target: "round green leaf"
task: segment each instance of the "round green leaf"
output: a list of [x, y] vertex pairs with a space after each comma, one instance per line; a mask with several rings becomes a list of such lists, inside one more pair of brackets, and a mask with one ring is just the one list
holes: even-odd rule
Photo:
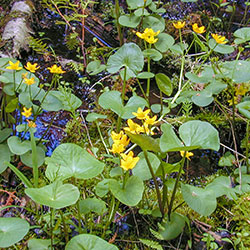
[[86, 121], [91, 122], [93, 122], [99, 119], [106, 119], [107, 117], [108, 116], [104, 115], [93, 112], [94, 113], [89, 113], [86, 118]]
[[152, 60], [157, 61], [158, 61], [162, 59], [162, 54], [158, 51], [154, 49], [147, 49], [143, 51], [144, 58], [145, 57], [150, 57]]
[[63, 208], [72, 205], [76, 203], [79, 198], [80, 194], [80, 193], [77, 187], [71, 184], [62, 184], [62, 182], [56, 181], [49, 185], [39, 188], [29, 188], [25, 189], [25, 193], [34, 201], [39, 204], [44, 205], [57, 209]]
[[229, 152], [226, 152], [225, 155], [220, 158], [218, 165], [221, 166], [233, 166], [233, 162], [235, 161], [235, 156]]
[[[22, 162], [29, 167], [33, 168], [32, 157], [32, 151], [29, 151], [27, 152], [20, 157]], [[37, 163], [38, 165], [36, 166], [40, 167], [44, 162], [45, 156], [45, 152], [43, 148], [38, 146], [37, 149]]]
[[115, 246], [107, 242], [99, 237], [95, 235], [87, 234], [81, 234], [72, 238], [67, 244], [65, 250], [117, 250], [119, 249]]
[[237, 44], [246, 43], [244, 42], [250, 41], [250, 27], [245, 27], [240, 29], [239, 29], [234, 32], [234, 36], [237, 38], [233, 41]]
[[197, 91], [195, 95], [193, 95], [191, 99], [192, 99], [193, 103], [197, 105], [198, 106], [203, 107], [207, 106], [213, 102], [214, 98], [212, 97], [212, 93], [206, 90], [201, 90], [203, 91]]
[[119, 17], [118, 21], [120, 25], [127, 27], [134, 28], [136, 28], [138, 24], [139, 24], [141, 19], [140, 16], [136, 15], [133, 13], [131, 14], [123, 15]]
[[3, 163], [6, 161], [6, 162], [10, 162], [11, 158], [11, 153], [8, 146], [5, 144], [0, 144], [0, 174], [4, 172], [7, 167], [7, 165]]
[[50, 247], [49, 249], [51, 242], [51, 240], [49, 239], [30, 239], [28, 242], [28, 244], [29, 250], [50, 250]]
[[200, 214], [204, 216], [208, 216], [214, 212], [217, 206], [216, 195], [213, 190], [205, 189], [200, 188], [186, 184], [182, 184], [181, 186], [181, 190], [183, 198], [188, 205], [195, 211]]
[[165, 26], [165, 22], [164, 18], [159, 15], [155, 15], [157, 14], [153, 15], [152, 15], [144, 17], [143, 22], [143, 29], [150, 28], [154, 30], [156, 33], [159, 29], [161, 33], [163, 30], [164, 32]]
[[[148, 180], [152, 177], [144, 155], [142, 151], [138, 156], [140, 159], [134, 168], [132, 169], [133, 175], [137, 176], [144, 181], [144, 180]], [[150, 152], [148, 152], [148, 157], [153, 169], [153, 170], [155, 174], [158, 169], [158, 168], [160, 165], [160, 161], [156, 155]]]
[[149, 72], [142, 72], [138, 74], [137, 77], [137, 78], [142, 79], [146, 79], [153, 78], [155, 75], [153, 73]]
[[46, 110], [49, 111], [58, 111], [62, 109], [63, 109], [63, 104], [61, 100], [59, 100], [55, 94], [55, 91], [50, 91], [43, 102], [42, 101], [41, 107]]
[[23, 239], [24, 236], [28, 233], [29, 229], [29, 223], [25, 220], [20, 218], [16, 218], [12, 217], [14, 218], [0, 218], [0, 247], [2, 248], [6, 248], [14, 244]]
[[245, 101], [243, 102], [242, 102], [236, 105], [236, 106], [239, 110], [239, 112], [247, 118], [250, 119], [250, 101]]
[[100, 60], [96, 60], [91, 62], [87, 65], [86, 72], [90, 75], [95, 75], [103, 71], [103, 69], [104, 71], [106, 67], [103, 63], [102, 65]]
[[179, 129], [180, 138], [182, 139], [186, 146], [197, 146], [201, 148], [202, 149], [211, 149], [217, 151], [219, 150], [220, 146], [219, 136], [218, 132], [210, 123], [202, 121], [194, 120], [193, 121], [189, 121], [181, 125]]
[[208, 43], [208, 44], [210, 48], [211, 49], [212, 49], [216, 52], [223, 54], [229, 54], [234, 52], [234, 48], [232, 46], [224, 44], [220, 44], [216, 43], [217, 42], [213, 39], [210, 39]]
[[158, 40], [154, 45], [156, 49], [163, 53], [167, 51], [169, 48], [173, 46], [175, 41], [173, 37], [170, 35], [166, 33], [161, 33], [157, 36]]
[[86, 213], [92, 212], [96, 213], [100, 215], [104, 214], [107, 211], [106, 204], [105, 202], [96, 198], [88, 198], [84, 200], [80, 200], [79, 204], [80, 208], [80, 212], [83, 214], [88, 214]]
[[145, 6], [143, 5], [147, 6], [152, 3], [152, 0], [146, 0], [146, 4], [144, 0], [128, 0], [126, 1], [130, 9], [135, 9]]
[[48, 166], [46, 170], [46, 176], [52, 181], [57, 178], [59, 178], [63, 180], [72, 177], [82, 179], [89, 179], [95, 177], [101, 173], [104, 167], [104, 163], [99, 161], [85, 150], [81, 147], [75, 144], [70, 143], [66, 143], [58, 146], [54, 151], [51, 157], [47, 159]]
[[121, 202], [126, 205], [131, 206], [135, 206], [141, 201], [144, 189], [143, 181], [137, 176], [132, 176], [128, 178], [124, 188], [123, 188], [121, 183], [120, 183], [116, 180], [113, 179], [109, 181], [109, 187], [113, 195]]
[[101, 181], [95, 186], [95, 191], [96, 195], [101, 196], [99, 197], [104, 197], [109, 191], [109, 185], [108, 187], [110, 179], [105, 179]]
[[174, 212], [170, 214], [170, 221], [167, 219], [164, 220], [161, 224], [161, 226], [159, 232], [162, 237], [164, 240], [168, 240], [175, 239], [183, 230], [185, 226], [185, 218], [184, 216]]
[[122, 67], [125, 67], [135, 73], [139, 72], [143, 69], [144, 63], [144, 59], [143, 54], [139, 46], [134, 43], [126, 43], [113, 55], [110, 56], [107, 63], [107, 69], [109, 73], [115, 73], [119, 71]]
[[7, 143], [9, 147], [10, 150], [13, 154], [20, 155], [24, 154], [30, 150], [31, 150], [31, 145], [30, 141], [23, 141], [22, 143], [21, 139], [16, 136], [12, 136], [8, 138]]
[[0, 131], [0, 143], [1, 143], [7, 139], [11, 134], [12, 133], [12, 129], [10, 128], [5, 128], [1, 130]]
[[170, 96], [172, 94], [173, 88], [171, 81], [169, 78], [169, 77], [162, 73], [159, 73], [155, 75], [155, 77], [157, 85], [161, 92], [162, 92], [168, 96]]

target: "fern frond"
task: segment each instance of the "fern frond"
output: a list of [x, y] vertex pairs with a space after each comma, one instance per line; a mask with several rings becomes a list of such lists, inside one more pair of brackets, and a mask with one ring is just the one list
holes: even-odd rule
[[66, 45], [69, 50], [72, 50], [76, 48], [79, 44], [78, 38], [78, 34], [76, 33], [70, 33], [70, 34], [66, 36]]
[[69, 66], [70, 66], [71, 70], [72, 70], [77, 74], [81, 74], [81, 73], [83, 70], [83, 65], [74, 61], [72, 61], [66, 64]]
[[139, 239], [143, 244], [153, 249], [159, 250], [163, 250], [162, 246], [157, 242], [151, 240], [145, 239]]
[[41, 54], [48, 53], [48, 49], [49, 49], [46, 43], [43, 42], [42, 39], [32, 37], [31, 35], [29, 38], [28, 44], [29, 42], [29, 47], [33, 49], [33, 50], [37, 52], [35, 53]]

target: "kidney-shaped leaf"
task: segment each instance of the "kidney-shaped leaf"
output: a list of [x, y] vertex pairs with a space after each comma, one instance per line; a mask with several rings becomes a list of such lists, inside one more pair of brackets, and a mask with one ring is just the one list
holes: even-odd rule
[[66, 246], [65, 250], [117, 250], [119, 249], [115, 246], [107, 242], [99, 237], [95, 235], [87, 234], [81, 234], [74, 237], [70, 240]]
[[22, 143], [21, 139], [16, 136], [12, 136], [8, 138], [7, 142], [10, 150], [13, 154], [20, 155], [24, 154], [30, 150], [31, 150], [31, 145], [30, 141], [23, 141]]
[[236, 105], [238, 106], [236, 106], [239, 110], [239, 112], [247, 118], [250, 119], [250, 101], [246, 101], [242, 102]]
[[91, 155], [84, 149], [76, 144], [70, 143], [66, 143], [58, 146], [54, 151], [51, 157], [47, 159], [48, 166], [46, 170], [46, 176], [52, 181], [56, 179], [57, 177], [63, 180], [72, 177], [82, 179], [87, 179], [95, 177], [100, 174], [103, 170], [104, 164]]
[[245, 27], [240, 29], [239, 29], [234, 32], [234, 36], [237, 38], [233, 41], [237, 44], [240, 44], [246, 42], [250, 40], [250, 27]]
[[28, 240], [28, 244], [29, 250], [48, 250], [52, 248], [49, 248], [51, 244], [51, 240], [49, 239], [33, 239], [35, 238]]
[[19, 218], [0, 218], [0, 247], [2, 248], [6, 248], [14, 244], [23, 239], [24, 236], [28, 233], [29, 229], [29, 224], [26, 220]]
[[80, 208], [80, 212], [83, 214], [86, 214], [90, 212], [94, 212], [101, 215], [106, 212], [107, 208], [106, 207], [106, 203], [102, 200], [100, 200], [96, 198], [86, 198], [88, 199], [80, 200], [79, 204]]
[[135, 206], [141, 201], [144, 188], [143, 181], [137, 176], [133, 176], [129, 177], [126, 183], [124, 188], [123, 188], [121, 183], [120, 183], [116, 180], [113, 179], [109, 181], [109, 187], [113, 195], [121, 202], [126, 205], [131, 206]]
[[219, 136], [218, 132], [210, 123], [202, 121], [196, 120], [192, 121], [189, 121], [180, 126], [179, 131], [180, 136], [186, 146], [198, 146], [202, 149], [212, 149], [218, 151], [220, 146]]
[[5, 144], [0, 144], [0, 174], [6, 170], [7, 166], [4, 162], [9, 162], [11, 159], [11, 153], [7, 145]]
[[158, 40], [155, 44], [155, 48], [159, 50], [159, 51], [163, 53], [167, 51], [169, 48], [173, 46], [175, 41], [173, 37], [170, 35], [166, 33], [162, 33], [157, 36]]
[[142, 52], [139, 46], [134, 43], [127, 43], [122, 46], [115, 54], [110, 56], [107, 63], [107, 69], [109, 73], [115, 73], [119, 71], [122, 67], [125, 67], [135, 73], [136, 73], [142, 70], [144, 65], [144, 57]]
[[183, 198], [188, 205], [195, 211], [200, 214], [204, 216], [208, 216], [214, 212], [217, 206], [216, 195], [213, 190], [205, 189], [200, 188], [186, 184], [182, 184], [181, 186], [181, 190]]
[[76, 203], [79, 198], [80, 194], [80, 193], [77, 187], [71, 184], [62, 184], [62, 182], [58, 181], [56, 181], [49, 185], [39, 188], [29, 188], [25, 189], [25, 193], [34, 201], [40, 204], [48, 206], [57, 209], [63, 208], [72, 205]]
[[162, 92], [168, 96], [170, 96], [172, 93], [173, 88], [172, 86], [171, 79], [170, 81], [169, 77], [162, 73], [157, 73], [155, 77], [157, 85], [161, 92]]

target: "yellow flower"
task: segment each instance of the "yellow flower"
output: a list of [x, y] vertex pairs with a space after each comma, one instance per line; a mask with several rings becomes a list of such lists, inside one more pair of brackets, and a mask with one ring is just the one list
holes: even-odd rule
[[136, 118], [141, 120], [146, 119], [149, 113], [150, 113], [150, 109], [148, 109], [144, 111], [139, 107], [137, 111], [137, 114], [136, 112], [132, 112], [132, 114], [136, 116]]
[[140, 132], [144, 132], [144, 130], [141, 126], [136, 123], [135, 123], [130, 119], [127, 120], [128, 127], [125, 127], [124, 130], [128, 131], [133, 134], [139, 134]]
[[181, 156], [184, 157], [184, 155], [188, 160], [192, 160], [189, 158], [192, 157], [194, 154], [191, 152], [186, 151], [186, 155], [185, 155], [185, 151], [180, 151]]
[[130, 139], [128, 139], [127, 135], [123, 135], [119, 141], [120, 144], [124, 145], [125, 148], [129, 143], [130, 141]]
[[25, 77], [24, 80], [25, 84], [30, 85], [34, 84], [35, 82], [35, 78], [33, 77], [29, 79]]
[[139, 160], [141, 158], [137, 157], [134, 157], [134, 155], [133, 151], [130, 151], [127, 155], [123, 153], [121, 155], [122, 159], [121, 160], [121, 166], [120, 164], [121, 168], [122, 168], [126, 171], [130, 169], [133, 169]]
[[224, 36], [223, 36], [216, 34], [212, 34], [214, 33], [211, 34], [215, 41], [219, 44], [225, 44], [228, 42], [224, 40], [227, 38]]
[[116, 153], [120, 154], [121, 153], [125, 150], [125, 146], [124, 145], [119, 143], [119, 141], [115, 141], [112, 146], [112, 149], [109, 151], [115, 154]]
[[5, 68], [8, 69], [13, 70], [17, 70], [17, 71], [22, 69], [22, 67], [19, 67], [19, 65], [20, 61], [18, 61], [15, 63], [14, 63], [11, 61], [9, 61], [9, 65], [11, 65]]
[[193, 31], [199, 34], [201, 34], [205, 32], [205, 26], [198, 27], [198, 24], [196, 23], [192, 25]]
[[140, 38], [143, 39], [147, 42], [151, 44], [153, 44], [157, 42], [158, 40], [159, 39], [154, 37], [157, 36], [160, 32], [160, 30], [159, 30], [156, 32], [152, 31], [154, 30], [150, 28], [146, 28], [143, 33], [137, 32], [136, 31], [136, 35]]
[[144, 131], [142, 131], [148, 135], [154, 135], [154, 133], [152, 129], [153, 128], [149, 128], [148, 123], [147, 125], [144, 121], [143, 126]]
[[156, 118], [157, 120], [157, 116], [156, 115], [151, 118], [148, 116], [146, 116], [144, 124], [151, 125], [153, 125], [157, 123]]
[[118, 132], [120, 133], [115, 133], [113, 130], [111, 133], [111, 137], [113, 141], [118, 140], [120, 140], [122, 136], [124, 133], [123, 131]]
[[32, 115], [32, 111], [31, 113], [32, 108], [27, 109], [26, 107], [23, 107], [23, 112], [21, 112], [22, 115], [28, 118], [29, 117]]
[[37, 66], [37, 63], [32, 64], [29, 62], [28, 62], [25, 67], [27, 70], [33, 73], [35, 73], [36, 70], [40, 68], [40, 66]]
[[61, 67], [62, 66], [57, 66], [55, 63], [52, 67], [48, 67], [48, 68], [50, 72], [51, 73], [58, 74], [62, 74], [66, 72], [67, 71], [63, 71]]
[[[231, 100], [228, 100], [229, 106], [232, 106], [233, 104], [233, 99], [229, 99]], [[234, 96], [234, 104], [237, 104], [238, 103], [237, 98], [237, 96]]]
[[245, 84], [240, 84], [240, 87], [239, 85], [237, 86], [235, 94], [237, 95], [244, 96], [249, 90], [249, 88], [245, 86], [243, 85]]
[[22, 73], [22, 78], [25, 79], [27, 77], [28, 73], [27, 71], [26, 73]]
[[26, 121], [28, 122], [28, 127], [32, 128], [36, 128], [37, 125], [35, 124], [36, 123], [27, 119]]
[[185, 20], [184, 22], [178, 21], [177, 23], [173, 23], [173, 25], [176, 29], [180, 29], [184, 27], [186, 23], [185, 24]]

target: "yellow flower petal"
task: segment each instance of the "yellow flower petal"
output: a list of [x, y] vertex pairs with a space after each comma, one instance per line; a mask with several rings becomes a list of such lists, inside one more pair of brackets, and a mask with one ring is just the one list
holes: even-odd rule
[[198, 27], [198, 24], [196, 23], [192, 25], [193, 31], [199, 34], [201, 34], [205, 32], [206, 30], [205, 31], [205, 26]]

